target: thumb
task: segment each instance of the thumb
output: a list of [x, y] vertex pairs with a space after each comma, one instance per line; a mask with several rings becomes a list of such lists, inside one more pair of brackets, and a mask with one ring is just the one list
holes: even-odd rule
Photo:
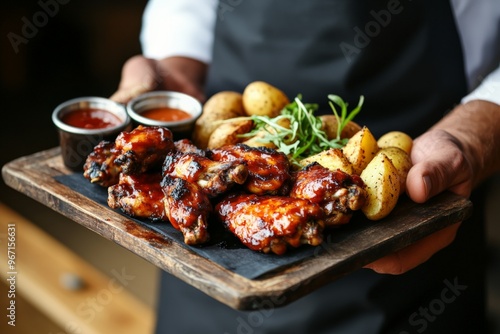
[[434, 130], [423, 135], [416, 140], [411, 155], [414, 165], [410, 170], [407, 177], [407, 193], [414, 202], [422, 203], [445, 190], [449, 190], [459, 195], [466, 197], [470, 196], [472, 185], [472, 169], [462, 150], [461, 146], [457, 139], [445, 131], [439, 130]]
[[146, 58], [140, 55], [131, 58], [124, 64], [118, 90], [110, 97], [113, 100], [122, 103], [126, 103], [131, 99], [145, 92], [152, 90], [157, 87], [160, 81], [159, 75], [157, 72], [157, 64], [155, 60]]
[[138, 83], [131, 86], [121, 87], [114, 93], [110, 97], [110, 99], [116, 102], [125, 104], [132, 99], [137, 96], [141, 94], [149, 91], [153, 89], [154, 87], [150, 85], [143, 83]]

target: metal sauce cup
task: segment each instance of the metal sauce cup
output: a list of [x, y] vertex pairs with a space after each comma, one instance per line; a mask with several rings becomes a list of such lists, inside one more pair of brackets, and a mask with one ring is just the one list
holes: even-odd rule
[[[116, 137], [120, 132], [130, 130], [131, 126], [131, 122], [124, 105], [102, 97], [81, 97], [66, 101], [57, 106], [52, 114], [52, 120], [58, 129], [59, 139], [63, 161], [66, 167], [74, 171], [79, 172], [83, 170], [83, 166], [87, 157], [98, 143], [103, 140], [114, 141]], [[100, 109], [111, 113], [116, 116], [121, 121], [118, 125], [102, 128], [96, 128], [92, 129], [77, 127], [64, 123], [62, 119], [71, 112], [84, 109]]]
[[[130, 101], [127, 105], [127, 112], [136, 125], [153, 126], [160, 126], [168, 128], [174, 135], [177, 139], [190, 137], [192, 131], [196, 120], [201, 114], [202, 110], [202, 105], [198, 100], [193, 97], [183, 93], [171, 91], [153, 91], [138, 96]], [[191, 115], [191, 118], [177, 121], [161, 121], [149, 118], [143, 116], [142, 113], [148, 110], [157, 108], [170, 108], [179, 109]]]

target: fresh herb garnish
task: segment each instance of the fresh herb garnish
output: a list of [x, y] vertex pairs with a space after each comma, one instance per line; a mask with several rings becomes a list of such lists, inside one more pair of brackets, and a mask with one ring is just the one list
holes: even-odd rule
[[[300, 94], [289, 104], [283, 108], [280, 115], [273, 118], [266, 116], [259, 116], [255, 115], [247, 117], [254, 122], [254, 129], [250, 132], [239, 136], [242, 137], [253, 137], [259, 134], [258, 141], [265, 143], [272, 143], [276, 145], [277, 149], [287, 155], [291, 161], [295, 163], [304, 158], [313, 155], [330, 148], [341, 148], [346, 144], [347, 139], [341, 139], [341, 133], [344, 128], [360, 111], [365, 98], [361, 95], [358, 104], [356, 108], [349, 112], [347, 109], [348, 105], [341, 97], [331, 94], [328, 97], [330, 106], [337, 120], [338, 125], [336, 138], [329, 139], [322, 127], [322, 120], [315, 113], [318, 109], [318, 104], [304, 103]], [[340, 113], [336, 110], [335, 103], [340, 109]]]

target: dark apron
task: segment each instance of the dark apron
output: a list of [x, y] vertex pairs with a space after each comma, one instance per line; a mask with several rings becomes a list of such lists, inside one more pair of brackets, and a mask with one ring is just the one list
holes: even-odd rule
[[[461, 48], [449, 2], [444, 0], [424, 1], [364, 0], [224, 0], [219, 4], [212, 63], [207, 80], [207, 96], [223, 90], [242, 91], [247, 84], [256, 80], [266, 81], [282, 89], [291, 98], [301, 93], [305, 102], [320, 103], [322, 113], [329, 112], [326, 95], [336, 93], [355, 106], [361, 93], [367, 100], [356, 122], [368, 126], [376, 136], [391, 130], [401, 130], [415, 136], [423, 132], [454, 106], [467, 91]], [[484, 242], [481, 224], [466, 222], [462, 227], [455, 243], [423, 265], [404, 275], [396, 276], [378, 275], [368, 270], [359, 270], [285, 307], [265, 311], [241, 312], [233, 310], [163, 272], [158, 318], [157, 333], [189, 334], [198, 333], [295, 333], [299, 334], [342, 333], [481, 333], [484, 313], [483, 255], [481, 246]]]

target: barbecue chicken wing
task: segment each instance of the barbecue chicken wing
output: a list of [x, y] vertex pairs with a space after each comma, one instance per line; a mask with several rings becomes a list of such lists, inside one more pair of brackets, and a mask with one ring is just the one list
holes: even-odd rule
[[195, 183], [210, 197], [214, 197], [225, 192], [235, 184], [243, 184], [248, 176], [248, 170], [245, 164], [237, 161], [219, 162], [213, 161], [207, 158], [194, 153], [172, 153], [166, 156], [163, 166], [163, 175], [165, 176], [181, 178], [188, 182]]
[[177, 152], [186, 153], [193, 153], [197, 154], [201, 156], [205, 156], [206, 151], [202, 149], [199, 148], [193, 144], [191, 140], [187, 139], [181, 139], [174, 142], [174, 146], [175, 146]]
[[123, 132], [118, 135], [115, 141], [116, 149], [120, 151], [120, 155], [115, 159], [115, 163], [121, 166], [123, 174], [134, 174], [143, 173], [152, 170], [161, 168], [163, 162], [166, 156], [170, 152], [175, 151], [175, 145], [172, 139], [172, 135], [171, 131], [163, 127], [153, 127], [140, 125], [130, 132]]
[[253, 194], [242, 194], [238, 195], [230, 195], [215, 207], [219, 217], [227, 228], [240, 239], [242, 243], [251, 249], [267, 253], [271, 252], [280, 255], [285, 253], [288, 245], [296, 248], [302, 244], [319, 245], [323, 239], [323, 224], [322, 219], [323, 213], [319, 205], [302, 199], [280, 196], [260, 196]]
[[181, 231], [184, 237], [184, 242], [189, 245], [201, 244], [209, 240], [208, 225], [208, 218], [212, 211], [212, 207], [208, 197], [196, 184], [188, 182], [182, 179], [165, 176], [161, 183], [162, 189], [165, 195], [164, 202], [165, 211], [168, 218], [173, 227]]
[[107, 187], [118, 183], [121, 170], [121, 167], [115, 163], [115, 159], [119, 156], [120, 152], [116, 147], [114, 142], [102, 141], [97, 145], [95, 146], [93, 150], [88, 156], [84, 165], [84, 177], [92, 183], [94, 183], [104, 187]]
[[242, 161], [247, 165], [248, 171], [248, 178], [244, 185], [247, 191], [255, 194], [262, 195], [266, 194], [273, 195], [282, 195], [287, 193], [288, 182], [290, 179], [290, 164], [288, 158], [282, 153], [275, 150], [263, 147], [252, 147], [242, 144], [235, 144], [211, 150], [206, 154], [213, 160], [222, 162], [235, 161]]
[[325, 213], [325, 226], [332, 226], [348, 223], [351, 218], [353, 211], [361, 209], [367, 198], [364, 184], [360, 177], [356, 175], [350, 175], [339, 170], [333, 172], [317, 163], [312, 163], [296, 173], [290, 195], [291, 197], [305, 199], [320, 205]]
[[108, 205], [114, 209], [120, 209], [129, 216], [141, 218], [148, 218], [154, 220], [167, 220], [167, 216], [165, 212], [164, 201], [165, 196], [160, 185], [161, 177], [160, 173], [145, 173], [132, 175], [122, 174], [120, 176], [119, 183], [108, 188]]

